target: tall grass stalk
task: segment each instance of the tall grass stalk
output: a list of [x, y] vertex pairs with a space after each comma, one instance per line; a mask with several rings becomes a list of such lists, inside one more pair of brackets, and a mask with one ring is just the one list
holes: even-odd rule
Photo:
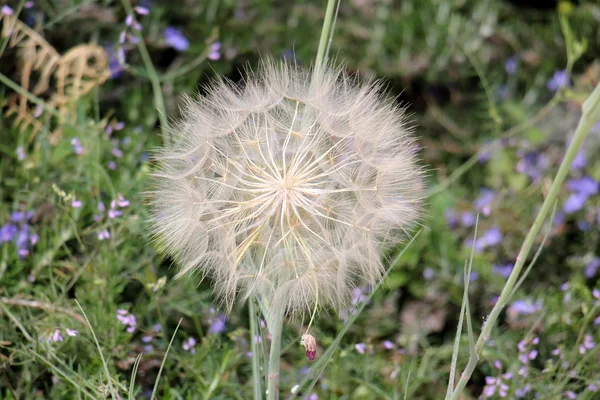
[[451, 395], [446, 398], [452, 400], [458, 400], [476, 366], [483, 347], [489, 338], [492, 330], [501, 312], [506, 305], [518, 280], [522, 269], [533, 245], [536, 237], [553, 206], [563, 183], [569, 171], [574, 159], [592, 126], [600, 119], [600, 85], [598, 85], [584, 103], [582, 109], [582, 115], [577, 126], [575, 133], [548, 193], [535, 220], [528, 233], [518, 254], [514, 268], [508, 279], [496, 304], [484, 324], [474, 349], [471, 353], [468, 363]]

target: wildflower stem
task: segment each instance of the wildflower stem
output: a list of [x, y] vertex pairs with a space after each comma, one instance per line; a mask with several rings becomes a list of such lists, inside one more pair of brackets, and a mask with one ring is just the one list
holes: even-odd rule
[[333, 30], [334, 11], [336, 0], [328, 0], [325, 17], [320, 38], [317, 54], [315, 67], [318, 68], [323, 65], [327, 58], [326, 49], [328, 49], [328, 42], [330, 41], [332, 28]]
[[509, 277], [496, 304], [484, 324], [475, 347], [456, 387], [449, 398], [451, 400], [458, 400], [477, 364], [482, 349], [489, 337], [498, 317], [508, 300], [517, 281], [537, 235], [553, 206], [559, 192], [560, 188], [568, 173], [575, 157], [590, 130], [600, 117], [600, 86], [599, 84], [584, 103], [582, 109], [582, 115], [580, 119], [573, 138], [567, 150], [564, 158], [554, 179], [547, 196], [543, 203], [539, 212], [524, 241], [517, 257], [514, 268]]
[[257, 316], [256, 315], [255, 299], [251, 298], [249, 302], [249, 314], [251, 334], [252, 364], [253, 389], [254, 391], [254, 400], [262, 400], [262, 381], [260, 371], [260, 360], [258, 346], [255, 339], [258, 334]]
[[[139, 39], [137, 46], [148, 74], [148, 77], [151, 83], [154, 97], [154, 102], [157, 109], [160, 126], [163, 137], [166, 144], [170, 144], [170, 138], [169, 127], [164, 99], [163, 95], [162, 88], [158, 74], [153, 64], [149, 53], [144, 41], [144, 39], [140, 33], [136, 33]], [[134, 11], [130, 1], [128, 0], [122, 0], [122, 3], [128, 15], [133, 15]]]
[[280, 364], [281, 345], [283, 321], [283, 309], [284, 307], [283, 302], [272, 308], [270, 331], [272, 337], [271, 342], [268, 371], [268, 377], [267, 400], [275, 400], [279, 399], [279, 386]]

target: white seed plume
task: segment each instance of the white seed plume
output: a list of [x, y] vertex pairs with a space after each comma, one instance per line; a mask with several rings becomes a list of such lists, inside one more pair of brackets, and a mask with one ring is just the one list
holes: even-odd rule
[[337, 69], [323, 68], [318, 72], [282, 63], [264, 62], [258, 74], [250, 73], [243, 85], [238, 86], [219, 80], [211, 85], [206, 96], [186, 101], [182, 119], [173, 131], [175, 141], [157, 154], [158, 167], [153, 176], [154, 189], [151, 193], [153, 235], [163, 247], [182, 266], [178, 276], [195, 272], [213, 279], [216, 294], [230, 307], [235, 297], [263, 296], [272, 304], [283, 304], [287, 312], [311, 311], [318, 305], [340, 308], [348, 304], [354, 287], [381, 279], [384, 269], [380, 259], [382, 250], [398, 243], [419, 217], [422, 194], [422, 175], [416, 159], [416, 149], [402, 109], [381, 95], [378, 84], [362, 84]]

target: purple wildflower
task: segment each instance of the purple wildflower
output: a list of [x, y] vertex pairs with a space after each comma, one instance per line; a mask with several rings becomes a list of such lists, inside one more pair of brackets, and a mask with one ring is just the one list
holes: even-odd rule
[[0, 243], [9, 242], [13, 240], [18, 231], [18, 227], [15, 224], [9, 223], [0, 228]]
[[355, 345], [355, 347], [356, 351], [360, 353], [360, 354], [364, 354], [366, 350], [366, 346], [365, 343], [359, 343]]
[[584, 354], [589, 350], [593, 349], [596, 345], [593, 341], [593, 337], [591, 335], [587, 334], [584, 336], [584, 340], [583, 342], [579, 347], [579, 352], [580, 354]]
[[533, 303], [529, 300], [515, 300], [508, 308], [506, 312], [513, 316], [522, 315], [528, 315], [536, 313], [542, 310], [542, 302], [540, 301]]
[[125, 20], [125, 24], [128, 26], [132, 26], [134, 19], [133, 14], [132, 16], [131, 14], [127, 16]]
[[114, 156], [118, 158], [121, 158], [123, 155], [123, 151], [117, 147], [113, 147], [112, 151], [111, 151]]
[[434, 270], [432, 268], [428, 267], [426, 267], [423, 271], [423, 276], [425, 280], [430, 280], [434, 278], [435, 274]]
[[489, 216], [491, 212], [491, 204], [494, 199], [495, 194], [492, 190], [488, 189], [482, 189], [478, 198], [475, 200], [474, 205], [475, 209], [480, 212], [485, 216]]
[[507, 59], [504, 64], [506, 72], [510, 75], [514, 75], [516, 72], [518, 68], [519, 63], [519, 59], [516, 55]]
[[444, 214], [448, 225], [452, 228], [456, 226], [458, 222], [454, 209], [450, 208], [449, 208], [445, 210]]
[[76, 197], [73, 197], [71, 205], [74, 208], [81, 208], [82, 204], [82, 202], [81, 201], [76, 199]]
[[517, 164], [516, 167], [517, 172], [527, 175], [531, 179], [535, 182], [539, 180], [542, 176], [544, 172], [550, 164], [548, 157], [544, 154], [536, 151], [530, 151], [524, 152], [520, 149], [518, 152], [520, 159]]
[[211, 324], [209, 328], [209, 333], [212, 334], [218, 334], [222, 333], [225, 329], [225, 323], [227, 319], [225, 315], [219, 314], [218, 316], [211, 321]]
[[388, 340], [385, 340], [383, 343], [383, 347], [387, 350], [392, 350], [394, 347], [394, 343]]
[[140, 6], [136, 6], [135, 8], [134, 6], [134, 11], [139, 14], [142, 15], [148, 15], [149, 13], [149, 12], [148, 8]]
[[521, 388], [517, 388], [515, 391], [515, 396], [518, 398], [522, 398], [526, 396], [531, 390], [531, 385], [529, 384], [527, 384]]
[[189, 42], [187, 38], [183, 35], [179, 29], [172, 27], [167, 27], [164, 32], [165, 42], [170, 46], [176, 50], [181, 51], [186, 51], [189, 47]]
[[461, 215], [461, 223], [463, 227], [470, 227], [474, 225], [476, 221], [476, 215], [471, 212], [466, 211], [468, 212], [463, 212]]
[[508, 278], [513, 270], [514, 266], [511, 262], [506, 264], [500, 265], [493, 265], [492, 267], [492, 271], [493, 273], [504, 277], [504, 278]]
[[109, 161], [107, 165], [107, 167], [111, 170], [115, 170], [117, 167], [116, 163], [113, 161]]
[[580, 150], [577, 154], [573, 161], [571, 166], [571, 170], [580, 170], [584, 168], [587, 164], [587, 158], [584, 151]]
[[577, 395], [572, 391], [569, 391], [565, 392], [565, 394], [566, 398], [571, 399], [576, 399], [577, 397]]
[[79, 139], [77, 138], [73, 138], [71, 141], [71, 143], [75, 152], [77, 155], [81, 155], [84, 151], [84, 149]]
[[99, 240], [106, 240], [110, 238], [111, 236], [108, 230], [106, 229], [104, 229], [99, 232], [97, 236]]
[[182, 346], [184, 350], [188, 351], [192, 354], [195, 354], [196, 352], [194, 348], [197, 343], [196, 338], [195, 340], [192, 336], [185, 341], [184, 342]]
[[63, 341], [63, 337], [61, 335], [59, 327], [58, 329], [57, 327], [51, 337], [52, 341], [56, 342]]
[[131, 333], [135, 331], [137, 324], [137, 320], [134, 314], [129, 313], [129, 311], [122, 309], [118, 309], [117, 312], [117, 319], [124, 325], [128, 326], [127, 331]]
[[4, 5], [3, 7], [2, 5], [1, 12], [3, 14], [9, 16], [14, 14], [14, 10], [10, 7], [8, 5]]
[[78, 335], [78, 331], [77, 330], [73, 330], [68, 328], [66, 330], [67, 335], [73, 337], [77, 336]]
[[548, 81], [546, 85], [549, 90], [555, 92], [561, 88], [566, 87], [570, 84], [570, 79], [568, 75], [565, 70], [558, 70], [553, 74], [552, 78]]
[[219, 60], [221, 56], [220, 52], [221, 46], [221, 42], [217, 41], [210, 46], [210, 51], [208, 57], [208, 59], [213, 61], [218, 60]]
[[118, 194], [118, 198], [117, 203], [119, 207], [123, 208], [129, 206], [129, 204], [130, 204], [128, 200], [124, 198], [125, 197], [121, 194]]
[[18, 146], [15, 151], [16, 153], [17, 159], [21, 161], [25, 159], [26, 158], [26, 154], [24, 150], [23, 146]]

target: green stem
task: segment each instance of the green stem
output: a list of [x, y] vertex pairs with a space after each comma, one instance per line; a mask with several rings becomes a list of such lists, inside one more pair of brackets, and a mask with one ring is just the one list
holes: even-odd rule
[[336, 0], [328, 0], [327, 8], [321, 34], [317, 54], [315, 68], [317, 69], [321, 67], [325, 62], [327, 58], [326, 50], [328, 47], [328, 42], [331, 36], [331, 30], [333, 29], [332, 22], [334, 18], [334, 12]]
[[516, 260], [515, 266], [507, 281], [497, 302], [483, 326], [475, 347], [475, 351], [471, 353], [470, 357], [457, 385], [449, 399], [458, 400], [476, 366], [483, 347], [490, 336], [491, 331], [497, 320], [499, 315], [506, 304], [518, 279], [520, 273], [534, 243], [535, 238], [553, 206], [562, 184], [568, 173], [575, 157], [590, 130], [600, 117], [600, 86], [599, 84], [584, 103], [582, 109], [582, 114], [574, 135], [554, 180], [537, 216], [524, 241]]
[[[160, 122], [160, 126], [164, 141], [167, 145], [170, 143], [169, 128], [165, 104], [160, 81], [158, 74], [152, 62], [150, 55], [146, 46], [142, 35], [138, 32], [134, 30], [139, 40], [137, 46], [148, 74], [148, 77], [151, 83], [153, 92], [155, 106], [157, 109]], [[122, 0], [123, 5], [129, 15], [134, 15], [134, 10], [129, 0]]]
[[283, 304], [273, 306], [272, 311], [273, 313], [271, 317], [270, 332], [272, 337], [271, 342], [268, 370], [268, 377], [267, 400], [279, 400], [280, 359], [283, 321]]
[[251, 336], [250, 340], [252, 353], [252, 371], [254, 396], [254, 400], [262, 400], [262, 381], [260, 371], [260, 360], [258, 346], [255, 340], [255, 338], [258, 334], [257, 318], [255, 304], [256, 299], [252, 298], [249, 301], [249, 313]]

